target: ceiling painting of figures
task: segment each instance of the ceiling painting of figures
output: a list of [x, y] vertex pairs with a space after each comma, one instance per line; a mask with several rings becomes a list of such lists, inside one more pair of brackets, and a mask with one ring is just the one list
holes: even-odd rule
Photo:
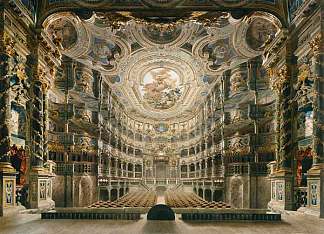
[[164, 68], [155, 68], [146, 73], [143, 79], [143, 83], [140, 87], [140, 92], [143, 98], [152, 108], [164, 110], [164, 109], [168, 109], [174, 106], [176, 102], [180, 99], [182, 92], [182, 88], [180, 82], [180, 78], [178, 74], [174, 71], [170, 69]]

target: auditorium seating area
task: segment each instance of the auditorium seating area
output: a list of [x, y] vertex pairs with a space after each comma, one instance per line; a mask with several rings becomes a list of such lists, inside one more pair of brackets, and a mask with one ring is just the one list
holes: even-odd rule
[[155, 205], [156, 204], [157, 196], [155, 192], [154, 191], [138, 190], [140, 191], [131, 192], [125, 195], [117, 200], [112, 202], [110, 201], [99, 201], [89, 206], [88, 208], [113, 208], [134, 207], [151, 207]]
[[172, 190], [167, 190], [165, 194], [165, 200], [167, 205], [173, 208], [207, 208], [220, 209], [224, 209], [231, 208], [230, 206], [223, 202], [208, 202], [196, 195], [197, 194], [182, 191]]

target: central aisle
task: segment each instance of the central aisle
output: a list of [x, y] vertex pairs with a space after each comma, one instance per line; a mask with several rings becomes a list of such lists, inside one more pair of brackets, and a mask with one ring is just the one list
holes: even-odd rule
[[157, 187], [156, 188], [157, 200], [156, 204], [162, 204], [166, 205], [165, 198], [165, 192], [167, 189], [167, 188], [163, 186], [159, 186]]
[[165, 198], [163, 194], [162, 196], [160, 195], [158, 196], [157, 197], [157, 203], [155, 204], [167, 204], [165, 202]]

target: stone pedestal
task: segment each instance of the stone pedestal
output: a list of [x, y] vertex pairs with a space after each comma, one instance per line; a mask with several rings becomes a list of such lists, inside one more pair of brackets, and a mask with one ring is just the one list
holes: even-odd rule
[[18, 208], [16, 204], [16, 175], [17, 173], [10, 163], [1, 163], [0, 161], [0, 216], [3, 216], [11, 213], [16, 211]]
[[45, 169], [43, 168], [32, 168], [34, 169], [30, 172], [29, 193], [29, 208], [33, 209], [48, 210], [52, 209], [55, 207], [55, 203], [52, 199], [52, 178], [56, 175]]
[[320, 167], [316, 165], [309, 170], [307, 174], [307, 213], [312, 214], [318, 217], [320, 216], [320, 200], [321, 202], [320, 195], [321, 184], [320, 181], [321, 171]]
[[286, 210], [293, 210], [295, 209], [293, 196], [293, 177], [291, 172], [286, 170], [271, 170], [272, 172], [269, 177], [270, 177], [271, 191], [271, 200], [268, 204], [268, 208], [274, 211], [283, 213]]

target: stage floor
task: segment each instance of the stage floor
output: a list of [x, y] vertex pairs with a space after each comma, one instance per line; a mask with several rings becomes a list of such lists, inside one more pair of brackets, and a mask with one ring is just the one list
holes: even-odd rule
[[320, 219], [315, 217], [295, 212], [289, 212], [291, 213], [282, 215], [282, 222], [256, 222], [258, 223], [249, 222], [185, 222], [179, 219], [177, 214], [176, 221], [147, 221], [146, 216], [142, 214], [142, 218], [138, 221], [114, 220], [41, 220], [40, 214], [21, 214], [11, 217], [4, 217], [0, 218], [0, 233], [7, 234], [17, 233], [30, 234], [53, 234], [74, 233], [97, 234], [95, 233], [124, 234], [146, 233], [150, 234], [175, 233], [193, 234], [200, 233], [207, 234], [211, 233], [234, 234], [244, 234], [257, 233], [266, 234], [283, 233], [288, 234], [292, 233], [297, 234], [307, 233], [318, 234], [324, 233], [324, 219]]

